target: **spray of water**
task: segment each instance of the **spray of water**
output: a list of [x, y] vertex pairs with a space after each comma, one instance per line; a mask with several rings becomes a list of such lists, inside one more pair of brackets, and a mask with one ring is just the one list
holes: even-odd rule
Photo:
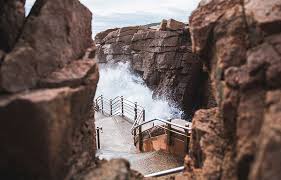
[[137, 102], [145, 108], [146, 112], [146, 119], [149, 120], [155, 118], [161, 118], [165, 119], [174, 118], [180, 118], [182, 114], [181, 110], [170, 104], [164, 99], [153, 99], [152, 96], [153, 92], [146, 86], [142, 78], [130, 71], [130, 67], [129, 63], [120, 63], [113, 64], [100, 64], [100, 80], [98, 86], [96, 96], [102, 95], [108, 98], [114, 98], [118, 96], [123, 96], [127, 99], [133, 102]]

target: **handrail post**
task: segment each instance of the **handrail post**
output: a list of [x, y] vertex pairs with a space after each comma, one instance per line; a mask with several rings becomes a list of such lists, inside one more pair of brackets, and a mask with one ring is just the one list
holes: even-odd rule
[[134, 144], [136, 147], [136, 128], [134, 128], [133, 131]]
[[143, 141], [142, 132], [142, 128], [143, 127], [139, 126], [139, 151], [142, 152], [143, 150]]
[[104, 114], [104, 106], [103, 99], [103, 95], [101, 95], [101, 104], [102, 114]]
[[111, 117], [113, 113], [112, 106], [112, 99], [110, 99], [110, 113]]
[[138, 120], [137, 119], [137, 102], [135, 102], [135, 109], [134, 107], [135, 114], [134, 121]]
[[145, 109], [143, 109], [143, 122], [145, 122]]
[[122, 95], [121, 97], [121, 109], [122, 117], [124, 117], [124, 99]]
[[100, 149], [100, 129], [98, 126], [96, 130], [97, 136], [97, 149]]
[[96, 98], [95, 103], [95, 107], [97, 111], [101, 111], [100, 110], [98, 103], [98, 100]]
[[[186, 154], [188, 154], [189, 148], [189, 144], [190, 140], [189, 137], [190, 139], [189, 134], [189, 130], [185, 129], [184, 132], [185, 130], [185, 134], [186, 136], [184, 142], [184, 149]], [[187, 123], [185, 126], [185, 127], [189, 127]]]
[[[170, 146], [172, 145], [172, 137], [171, 128], [171, 124], [168, 124], [167, 122], [167, 130], [168, 128], [167, 133], [167, 145]], [[171, 122], [173, 120], [170, 119], [167, 121]]]

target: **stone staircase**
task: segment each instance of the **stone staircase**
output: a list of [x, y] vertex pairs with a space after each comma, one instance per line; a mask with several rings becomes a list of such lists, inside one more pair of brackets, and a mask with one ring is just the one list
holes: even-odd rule
[[125, 119], [120, 116], [110, 116], [112, 117], [104, 116], [101, 112], [96, 112], [95, 116], [96, 122], [96, 127], [102, 128], [102, 132], [100, 135], [101, 148], [97, 152], [96, 156], [102, 159], [106, 159], [108, 160], [118, 158], [123, 158], [129, 161], [132, 169], [136, 170], [145, 175], [181, 166], [183, 166], [183, 159], [167, 153], [162, 151], [158, 151], [150, 152], [140, 153], [134, 145], [133, 136], [131, 133], [132, 124]]

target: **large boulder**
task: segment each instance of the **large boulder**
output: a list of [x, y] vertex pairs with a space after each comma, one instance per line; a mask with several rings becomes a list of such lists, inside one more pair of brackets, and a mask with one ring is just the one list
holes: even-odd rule
[[167, 29], [167, 20], [165, 19], [164, 18], [161, 22], [160, 26], [158, 30], [161, 31], [166, 31]]
[[[92, 103], [99, 78], [98, 67], [93, 58], [96, 47], [92, 47], [91, 28], [91, 12], [78, 1], [60, 0], [37, 0], [23, 27], [18, 30], [14, 23], [18, 18], [15, 10], [21, 11], [24, 2], [18, 1], [8, 1], [1, 5], [0, 30], [3, 22], [2, 15], [7, 18], [7, 25], [9, 20], [9, 29], [12, 34], [8, 38], [14, 37], [14, 31], [20, 31], [14, 48], [11, 43], [12, 52], [0, 51], [0, 87], [1, 91], [0, 98], [0, 115], [1, 119], [0, 134], [0, 179], [65, 179], [67, 175], [87, 167], [89, 163], [94, 163], [95, 149], [95, 132], [94, 117], [90, 117], [92, 110]], [[10, 8], [8, 12], [6, 8]]]
[[37, 0], [34, 5], [26, 21], [21, 34], [12, 52], [6, 55], [0, 71], [1, 83], [1, 88], [7, 92], [17, 92], [30, 89], [35, 87], [40, 79], [48, 76], [52, 72], [64, 66], [73, 60], [81, 58], [87, 48], [91, 46], [92, 42], [91, 35], [91, 12], [77, 0], [73, 1], [65, 0], [51, 0], [47, 1], [43, 0]]
[[93, 138], [95, 130], [94, 124], [89, 121], [89, 114], [91, 107], [92, 99], [94, 96], [95, 87], [80, 86], [76, 88], [65, 87], [57, 89], [36, 90], [29, 93], [23, 93], [14, 95], [7, 97], [1, 97], [0, 102], [0, 115], [2, 124], [0, 129], [1, 156], [0, 154], [0, 178], [17, 179], [20, 177], [27, 179], [62, 179], [67, 174], [72, 158], [84, 152], [88, 153], [94, 157], [95, 142]]
[[24, 23], [25, 17], [25, 10], [24, 6], [25, 4], [25, 0], [0, 0], [0, 49], [5, 50], [3, 51], [9, 52], [13, 47], [22, 29]]
[[[223, 145], [226, 149], [220, 154], [223, 161], [223, 167], [219, 173], [218, 179], [277, 179], [281, 176], [280, 167], [280, 159], [276, 153], [281, 151], [280, 142], [280, 133], [275, 133], [281, 130], [277, 124], [273, 129], [272, 124], [278, 122], [280, 112], [279, 93], [281, 86], [279, 78], [281, 74], [281, 43], [280, 39], [281, 35], [281, 20], [280, 11], [281, 1], [269, 0], [270, 1], [252, 0], [245, 1], [235, 0], [210, 0], [201, 2], [197, 10], [195, 10], [190, 18], [190, 26], [194, 52], [199, 54], [210, 74], [211, 79], [215, 96], [219, 106], [221, 117], [217, 119], [217, 123], [224, 122], [222, 131], [225, 137]], [[207, 175], [202, 179], [210, 179]], [[215, 158], [212, 163], [217, 163]], [[212, 153], [216, 157], [216, 151]], [[191, 161], [197, 161], [191, 158]]]
[[110, 33], [114, 31], [118, 30], [118, 28], [113, 28], [115, 29], [108, 29], [99, 33], [96, 34], [95, 39], [95, 43], [97, 44], [101, 44], [103, 39]]
[[166, 28], [170, 30], [174, 30], [173, 31], [177, 30], [181, 30], [185, 28], [186, 24], [185, 24], [182, 22], [177, 21], [173, 19], [169, 19], [167, 22]]

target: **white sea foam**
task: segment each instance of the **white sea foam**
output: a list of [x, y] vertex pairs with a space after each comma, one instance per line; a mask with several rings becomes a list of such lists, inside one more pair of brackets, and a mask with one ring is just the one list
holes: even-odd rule
[[100, 64], [100, 78], [97, 89], [96, 96], [102, 95], [107, 98], [114, 98], [118, 96], [123, 96], [127, 99], [133, 102], [137, 102], [145, 108], [146, 112], [146, 119], [149, 120], [155, 118], [161, 118], [165, 119], [174, 118], [180, 118], [182, 114], [181, 110], [170, 104], [164, 99], [153, 99], [152, 96], [153, 92], [146, 86], [142, 78], [130, 71], [130, 65], [127, 63], [118, 63], [114, 64]]

